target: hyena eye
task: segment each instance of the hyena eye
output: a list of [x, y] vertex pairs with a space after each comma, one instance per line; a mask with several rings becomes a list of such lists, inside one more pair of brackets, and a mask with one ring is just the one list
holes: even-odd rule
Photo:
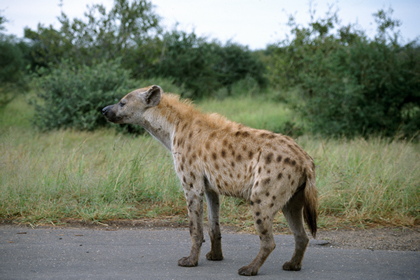
[[121, 101], [120, 100], [119, 105], [121, 107], [123, 107], [127, 104], [125, 102]]

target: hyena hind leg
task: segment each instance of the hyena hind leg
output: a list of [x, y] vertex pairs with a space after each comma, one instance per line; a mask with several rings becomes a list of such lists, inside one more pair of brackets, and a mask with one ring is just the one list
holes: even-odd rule
[[[249, 276], [257, 275], [260, 268], [271, 253], [275, 249], [276, 245], [274, 239], [272, 228], [272, 224], [274, 215], [272, 210], [266, 207], [262, 207], [258, 204], [254, 202], [253, 210], [254, 214], [255, 224], [260, 240], [260, 249], [256, 257], [250, 264], [239, 269], [238, 272], [240, 275]], [[258, 198], [257, 201], [261, 201]]]
[[293, 256], [290, 261], [284, 263], [283, 268], [284, 270], [293, 271], [297, 271], [301, 270], [302, 262], [309, 240], [304, 228], [303, 219], [304, 193], [304, 190], [303, 188], [295, 194], [283, 208], [283, 213], [288, 223], [290, 228], [294, 235], [295, 243], [295, 248]]

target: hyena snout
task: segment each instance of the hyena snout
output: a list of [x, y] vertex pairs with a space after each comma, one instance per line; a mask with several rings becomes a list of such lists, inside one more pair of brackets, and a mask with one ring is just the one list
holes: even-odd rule
[[107, 114], [111, 109], [113, 105], [111, 105], [104, 107], [102, 110], [102, 114], [105, 116], [107, 116]]
[[118, 122], [119, 120], [119, 118], [118, 118], [113, 110], [113, 106], [115, 105], [110, 105], [108, 106], [107, 106], [102, 109], [102, 113], [108, 121], [113, 122]]

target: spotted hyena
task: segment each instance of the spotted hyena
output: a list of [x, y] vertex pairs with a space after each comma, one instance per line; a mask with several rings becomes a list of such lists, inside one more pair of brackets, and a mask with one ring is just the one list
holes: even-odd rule
[[102, 112], [109, 121], [116, 123], [127, 123], [140, 125], [165, 146], [172, 154], [176, 172], [182, 184], [188, 207], [192, 245], [190, 256], [179, 259], [178, 264], [185, 267], [197, 266], [201, 247], [204, 240], [203, 233], [203, 195], [208, 202], [209, 234], [211, 241], [211, 251], [205, 256], [209, 260], [219, 261], [223, 259], [219, 221], [219, 194], [242, 198], [250, 203], [253, 213], [256, 229], [260, 238], [260, 249], [257, 256], [250, 264], [239, 269], [238, 273], [242, 275], [256, 275], [260, 267], [275, 247], [272, 225], [275, 214], [281, 209], [284, 214], [295, 237], [295, 249], [292, 259], [283, 265], [283, 270], [300, 270], [303, 257], [309, 240], [304, 229], [303, 218], [308, 225], [314, 238], [317, 230], [317, 192], [315, 188], [315, 168], [312, 158], [289, 137], [264, 130], [250, 128], [228, 120], [217, 114], [203, 114], [187, 101], [181, 101], [177, 95], [167, 94], [158, 86], [154, 85], [133, 91], [121, 99], [119, 103], [105, 107]]

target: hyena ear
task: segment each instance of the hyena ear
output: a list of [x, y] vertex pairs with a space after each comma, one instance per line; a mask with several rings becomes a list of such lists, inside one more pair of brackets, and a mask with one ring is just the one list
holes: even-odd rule
[[156, 85], [152, 85], [147, 91], [142, 94], [142, 98], [147, 107], [150, 107], [157, 106], [160, 102], [163, 91], [162, 88]]

